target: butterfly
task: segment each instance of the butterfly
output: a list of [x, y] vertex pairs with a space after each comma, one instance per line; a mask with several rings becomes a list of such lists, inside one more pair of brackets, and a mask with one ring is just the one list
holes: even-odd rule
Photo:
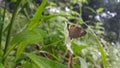
[[73, 24], [67, 24], [67, 28], [69, 33], [69, 37], [72, 39], [73, 38], [78, 38], [85, 35], [86, 33], [85, 29], [84, 29], [81, 27], [79, 27]]

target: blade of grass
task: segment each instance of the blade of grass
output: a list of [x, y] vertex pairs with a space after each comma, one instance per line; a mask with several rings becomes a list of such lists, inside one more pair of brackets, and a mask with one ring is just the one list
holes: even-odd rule
[[[93, 31], [91, 28], [88, 28], [90, 30], [91, 34], [92, 36], [93, 34], [93, 36], [96, 40], [97, 44], [101, 54], [103, 64], [104, 68], [108, 68], [108, 66], [106, 54], [104, 48], [103, 48], [101, 43], [99, 39], [99, 37], [97, 37], [97, 36]], [[87, 28], [88, 26], [81, 18], [80, 21], [81, 22], [87, 26]]]
[[2, 40], [2, 36], [3, 26], [2, 20], [0, 23], [0, 50], [1, 48], [2, 43], [1, 45]]
[[21, 11], [24, 11], [24, 13], [28, 20], [30, 20], [29, 14], [28, 13], [26, 7], [28, 4], [28, 2], [24, 3], [23, 4], [23, 8], [22, 6]]
[[6, 0], [5, 1], [5, 6], [3, 14], [3, 17], [1, 21], [0, 19], [0, 50], [1, 48], [2, 43], [1, 45], [2, 40], [2, 36], [3, 26], [4, 23], [3, 23], [5, 19], [6, 7], [7, 5]]
[[[4, 54], [4, 56], [6, 52], [9, 45], [10, 37], [11, 32], [13, 24], [13, 23], [15, 19], [16, 13], [17, 15], [18, 8], [22, 0], [17, 0], [17, 3], [14, 11], [10, 22], [8, 32], [7, 33], [5, 45]], [[6, 59], [5, 57], [4, 60]]]
[[42, 4], [38, 7], [37, 11], [29, 24], [27, 29], [30, 30], [34, 28], [40, 24], [39, 22], [42, 16], [42, 13], [47, 2], [47, 0], [43, 0]]
[[18, 59], [24, 50], [25, 48], [28, 44], [41, 43], [43, 42], [43, 38], [46, 33], [47, 32], [45, 32], [41, 30], [35, 29], [37, 30], [24, 31], [21, 33], [17, 35], [15, 35], [17, 36], [13, 38], [11, 42], [12, 45], [13, 43], [13, 45], [17, 43], [18, 47], [17, 48], [16, 56], [15, 57], [15, 61]]
[[52, 15], [44, 16], [43, 17], [44, 20], [49, 20], [47, 19], [53, 18], [59, 16], [63, 17], [67, 17], [69, 15], [63, 14], [50, 14]]
[[32, 60], [30, 61], [33, 61], [35, 65], [39, 67], [40, 68], [69, 68], [67, 66], [57, 62], [51, 60], [43, 57], [32, 54], [27, 53], [23, 53], [30, 59]]
[[104, 52], [104, 48], [103, 48], [101, 43], [99, 39], [93, 31], [91, 29], [91, 32], [94, 37], [95, 38], [98, 45], [98, 47], [100, 51], [103, 63], [104, 67], [104, 68], [108, 68], [107, 60], [105, 50]]
[[7, 3], [6, 1], [8, 0], [5, 0], [5, 6], [3, 14], [3, 22], [5, 19], [5, 15], [6, 11]]

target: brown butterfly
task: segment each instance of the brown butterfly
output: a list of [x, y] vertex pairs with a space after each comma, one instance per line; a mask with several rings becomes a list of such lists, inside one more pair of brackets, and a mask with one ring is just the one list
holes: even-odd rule
[[83, 27], [79, 27], [77, 26], [72, 24], [68, 24], [67, 27], [67, 28], [69, 32], [69, 36], [72, 40], [72, 38], [77, 38], [85, 35], [86, 33], [85, 29], [81, 28]]

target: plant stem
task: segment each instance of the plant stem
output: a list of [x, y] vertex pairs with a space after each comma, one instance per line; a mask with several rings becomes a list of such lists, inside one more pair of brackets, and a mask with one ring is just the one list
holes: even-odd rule
[[[91, 28], [87, 28], [90, 29], [90, 31], [93, 36], [96, 40], [98, 47], [100, 51], [103, 64], [104, 68], [108, 68], [108, 66], [106, 54], [104, 50], [104, 48], [103, 48], [98, 36], [95, 34], [93, 30], [92, 31]], [[82, 22], [88, 27], [88, 25], [81, 19]]]
[[68, 64], [68, 68], [73, 68], [73, 55], [70, 51], [69, 53]]
[[[94, 31], [89, 28], [91, 33], [94, 37], [96, 40], [98, 47], [100, 51], [103, 64], [104, 68], [108, 68], [108, 66], [106, 54], [104, 48], [103, 48], [98, 36], [94, 33]], [[84, 23], [87, 27], [88, 25]]]
[[[15, 17], [17, 13], [18, 8], [22, 0], [17, 0], [16, 6], [14, 12], [13, 12], [11, 20], [9, 25], [7, 34], [6, 39], [5, 47], [4, 52], [4, 56], [6, 52], [9, 45], [10, 37], [11, 32], [13, 24], [14, 20], [15, 22]], [[4, 59], [5, 59], [5, 58], [4, 57]]]
[[6, 7], [7, 5], [6, 0], [5, 1], [5, 5], [3, 14], [2, 23], [0, 23], [0, 48], [1, 50], [2, 40], [2, 33], [3, 27], [3, 23], [5, 19]]
[[5, 0], [5, 4], [3, 16], [3, 21], [2, 19], [3, 23], [5, 19], [6, 7], [7, 9], [7, 4], [6, 0]]
[[102, 45], [99, 39], [93, 31], [91, 29], [91, 32], [95, 38], [98, 45], [98, 47], [101, 53], [102, 60], [104, 68], [108, 68], [107, 57], [106, 59], [106, 54], [103, 47], [102, 46]]
[[2, 40], [2, 33], [3, 27], [3, 23], [0, 23], [0, 50], [1, 48], [2, 42], [1, 44]]

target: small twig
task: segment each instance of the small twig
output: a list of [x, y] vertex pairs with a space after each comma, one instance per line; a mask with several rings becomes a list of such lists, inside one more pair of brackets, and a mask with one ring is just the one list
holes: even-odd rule
[[68, 68], [73, 68], [73, 54], [69, 52], [69, 56], [68, 63]]

